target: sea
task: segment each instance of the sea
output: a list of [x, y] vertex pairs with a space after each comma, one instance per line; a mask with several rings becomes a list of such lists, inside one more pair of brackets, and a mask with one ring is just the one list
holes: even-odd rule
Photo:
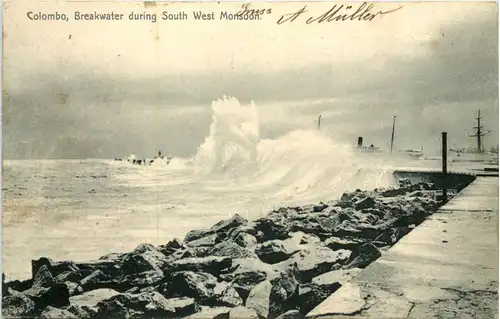
[[275, 139], [260, 138], [257, 110], [253, 104], [243, 105], [231, 97], [212, 102], [213, 118], [209, 134], [191, 158], [173, 158], [169, 161], [157, 159], [151, 166], [133, 165], [129, 162], [110, 159], [50, 160], [7, 160], [3, 161], [2, 258], [2, 269], [8, 280], [31, 278], [31, 260], [44, 256], [57, 260], [88, 261], [109, 253], [130, 251], [142, 243], [163, 244], [174, 238], [182, 239], [189, 230], [205, 228], [236, 213], [250, 220], [255, 220], [280, 207], [310, 204], [337, 199], [346, 191], [395, 186], [393, 170], [403, 167], [428, 167], [439, 168], [440, 161], [422, 163], [408, 158], [389, 157], [385, 155], [361, 153], [349, 146], [335, 141], [318, 130], [295, 130]]

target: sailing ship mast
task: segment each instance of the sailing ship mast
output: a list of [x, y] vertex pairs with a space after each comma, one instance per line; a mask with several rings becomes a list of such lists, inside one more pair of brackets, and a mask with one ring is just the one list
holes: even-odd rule
[[478, 110], [478, 114], [476, 119], [477, 121], [477, 126], [473, 127], [476, 131], [476, 133], [472, 135], [469, 136], [472, 137], [476, 137], [477, 149], [477, 153], [481, 153], [483, 152], [482, 137], [489, 134], [492, 131], [483, 131], [483, 126], [481, 125], [481, 121], [480, 110]]
[[393, 120], [392, 133], [391, 137], [390, 152], [392, 155], [394, 141], [395, 127], [396, 116], [394, 116]]

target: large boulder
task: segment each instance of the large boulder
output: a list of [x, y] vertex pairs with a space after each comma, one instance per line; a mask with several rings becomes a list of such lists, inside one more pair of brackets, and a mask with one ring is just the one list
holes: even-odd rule
[[241, 231], [243, 232], [238, 232], [234, 235], [231, 238], [232, 241], [238, 245], [245, 248], [251, 248], [256, 246], [257, 244], [257, 239], [254, 235]]
[[262, 318], [268, 318], [269, 314], [270, 298], [271, 291], [273, 286], [270, 280], [266, 280], [256, 285], [250, 292], [245, 305], [248, 308], [252, 309]]
[[227, 220], [223, 220], [214, 225], [210, 228], [205, 230], [196, 230], [189, 232], [185, 237], [183, 242], [188, 243], [201, 238], [211, 235], [219, 233], [223, 238], [226, 237], [222, 235], [229, 233], [229, 231], [240, 226], [247, 225], [248, 221], [236, 213], [234, 216]]
[[188, 297], [193, 298], [198, 301], [204, 303], [208, 302], [214, 296], [214, 289], [217, 284], [217, 278], [210, 274], [201, 272], [197, 273], [190, 271], [181, 271], [173, 274], [171, 280], [163, 290], [163, 294], [172, 297]]
[[166, 318], [174, 317], [176, 314], [176, 310], [173, 304], [158, 292], [147, 292], [149, 293], [135, 294], [122, 294], [114, 296], [106, 300], [99, 302], [97, 306], [97, 312], [94, 318]]
[[296, 269], [292, 268], [282, 273], [271, 281], [267, 280], [258, 284], [251, 290], [245, 306], [248, 308], [254, 309], [261, 318], [269, 318], [273, 319], [290, 310], [299, 309], [299, 303], [298, 299], [299, 289], [299, 284], [295, 277]]
[[271, 264], [275, 264], [285, 260], [289, 257], [289, 255], [286, 249], [283, 244], [280, 240], [272, 240], [263, 243], [258, 246], [255, 251], [260, 260], [266, 263]]
[[120, 293], [113, 289], [98, 289], [89, 291], [79, 295], [70, 297], [69, 300], [72, 305], [78, 306], [82, 308], [88, 307], [89, 308], [95, 308], [99, 302], [106, 300], [120, 294]]
[[216, 306], [237, 307], [243, 305], [243, 301], [239, 294], [234, 287], [224, 282], [216, 284], [213, 291], [213, 295], [209, 302], [210, 306]]
[[33, 279], [29, 279], [27, 280], [21, 281], [17, 280], [6, 282], [4, 284], [2, 289], [5, 289], [7, 294], [8, 288], [10, 288], [16, 291], [24, 291], [28, 289], [32, 286], [33, 282]]
[[184, 298], [176, 298], [168, 299], [169, 303], [171, 303], [173, 307], [175, 310], [175, 316], [179, 318], [183, 318], [193, 314], [199, 312], [201, 308], [194, 298], [188, 298], [182, 297]]
[[148, 244], [141, 244], [125, 257], [124, 256], [123, 261], [121, 267], [122, 273], [129, 274], [136, 273], [140, 273], [146, 271], [157, 270], [161, 270], [168, 261], [169, 261], [167, 257], [152, 245]]
[[174, 239], [170, 241], [164, 245], [157, 246], [157, 250], [164, 254], [165, 256], [169, 256], [176, 252], [177, 251], [183, 249], [187, 248], [186, 247], [179, 238], [175, 238]]
[[35, 307], [37, 311], [45, 309], [48, 306], [59, 308], [69, 305], [69, 300], [70, 294], [67, 284], [55, 283], [54, 279], [51, 274], [46, 265], [42, 265], [34, 277], [32, 287], [25, 291], [24, 294], [34, 301]]
[[257, 240], [261, 242], [278, 239], [284, 239], [288, 238], [289, 226], [289, 216], [296, 216], [296, 211], [284, 208], [272, 212], [268, 215], [255, 221], [254, 229], [258, 231]]
[[295, 277], [297, 270], [295, 267], [289, 269], [276, 278], [271, 281], [272, 286], [269, 298], [269, 313], [268, 318], [273, 319], [290, 310], [298, 310], [299, 304], [299, 283]]
[[381, 253], [377, 247], [370, 243], [365, 243], [357, 248], [357, 249], [353, 251], [348, 260], [343, 267], [344, 269], [357, 268], [364, 268], [381, 256]]
[[265, 263], [258, 259], [252, 258], [238, 258], [232, 260], [232, 266], [219, 275], [223, 280], [229, 282], [233, 280], [240, 274], [245, 274], [251, 272], [257, 272], [264, 273], [269, 280], [279, 276], [281, 270], [272, 265]]
[[189, 247], [212, 247], [221, 242], [224, 238], [222, 234], [214, 233], [213, 234], [209, 234], [205, 236], [191, 241], [187, 241], [186, 244]]
[[42, 266], [46, 266], [46, 267], [50, 272], [53, 276], [57, 276], [62, 273], [67, 271], [72, 272], [77, 272], [80, 270], [75, 263], [70, 261], [60, 261], [56, 262], [46, 257], [42, 257], [37, 260], [32, 260], [31, 265], [32, 263], [32, 277], [34, 278], [37, 273]]
[[294, 254], [287, 260], [276, 265], [280, 270], [285, 270], [296, 264], [298, 273], [297, 278], [301, 283], [310, 282], [311, 279], [323, 273], [342, 268], [343, 265], [347, 262], [352, 252], [348, 250], [338, 250], [334, 251], [326, 247], [311, 245], [304, 245], [305, 247], [298, 252]]
[[2, 313], [3, 317], [8, 318], [17, 318], [21, 317], [28, 318], [33, 316], [35, 311], [35, 303], [27, 296], [23, 293], [14, 290], [9, 288], [7, 296], [2, 296]]
[[208, 250], [207, 254], [211, 256], [215, 256], [235, 258], [257, 258], [256, 254], [250, 250], [246, 248], [242, 247], [235, 243], [231, 241], [225, 241], [216, 245]]
[[103, 259], [101, 260], [96, 260], [85, 262], [80, 263], [76, 263], [77, 267], [79, 268], [81, 273], [83, 277], [85, 277], [93, 273], [98, 270], [111, 278], [115, 278], [119, 277], [121, 272], [120, 268], [120, 264], [118, 259]]
[[232, 287], [236, 290], [243, 301], [246, 301], [249, 295], [251, 290], [258, 284], [266, 280], [268, 275], [263, 271], [253, 270], [255, 271], [238, 272], [240, 273], [233, 274], [231, 283]]

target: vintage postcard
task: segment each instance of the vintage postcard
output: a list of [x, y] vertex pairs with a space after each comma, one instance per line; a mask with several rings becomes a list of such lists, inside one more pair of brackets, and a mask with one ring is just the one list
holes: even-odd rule
[[491, 2], [186, 2], [52, 1], [12, 0], [3, 2], [2, 193], [2, 318], [198, 318], [202, 319], [379, 318], [498, 318], [498, 4]]

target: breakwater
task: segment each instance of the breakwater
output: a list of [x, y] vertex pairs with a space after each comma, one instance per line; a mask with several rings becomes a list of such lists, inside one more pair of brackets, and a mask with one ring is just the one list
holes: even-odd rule
[[[382, 255], [385, 251], [439, 208], [441, 191], [433, 183], [421, 182], [413, 184], [408, 179], [401, 179], [399, 188], [380, 189], [347, 193], [337, 200], [300, 207], [284, 207], [270, 212], [266, 217], [250, 222], [238, 215], [218, 223], [207, 229], [190, 231], [182, 241], [177, 239], [160, 246], [141, 244], [131, 252], [123, 254], [110, 254], [90, 262], [54, 261], [45, 257], [32, 261], [32, 278], [24, 281], [12, 281], [3, 283], [2, 305], [3, 317], [72, 318], [164, 318], [196, 317], [201, 318], [286, 318], [304, 316], [358, 272]], [[450, 188], [448, 198], [452, 198], [458, 191]]]

